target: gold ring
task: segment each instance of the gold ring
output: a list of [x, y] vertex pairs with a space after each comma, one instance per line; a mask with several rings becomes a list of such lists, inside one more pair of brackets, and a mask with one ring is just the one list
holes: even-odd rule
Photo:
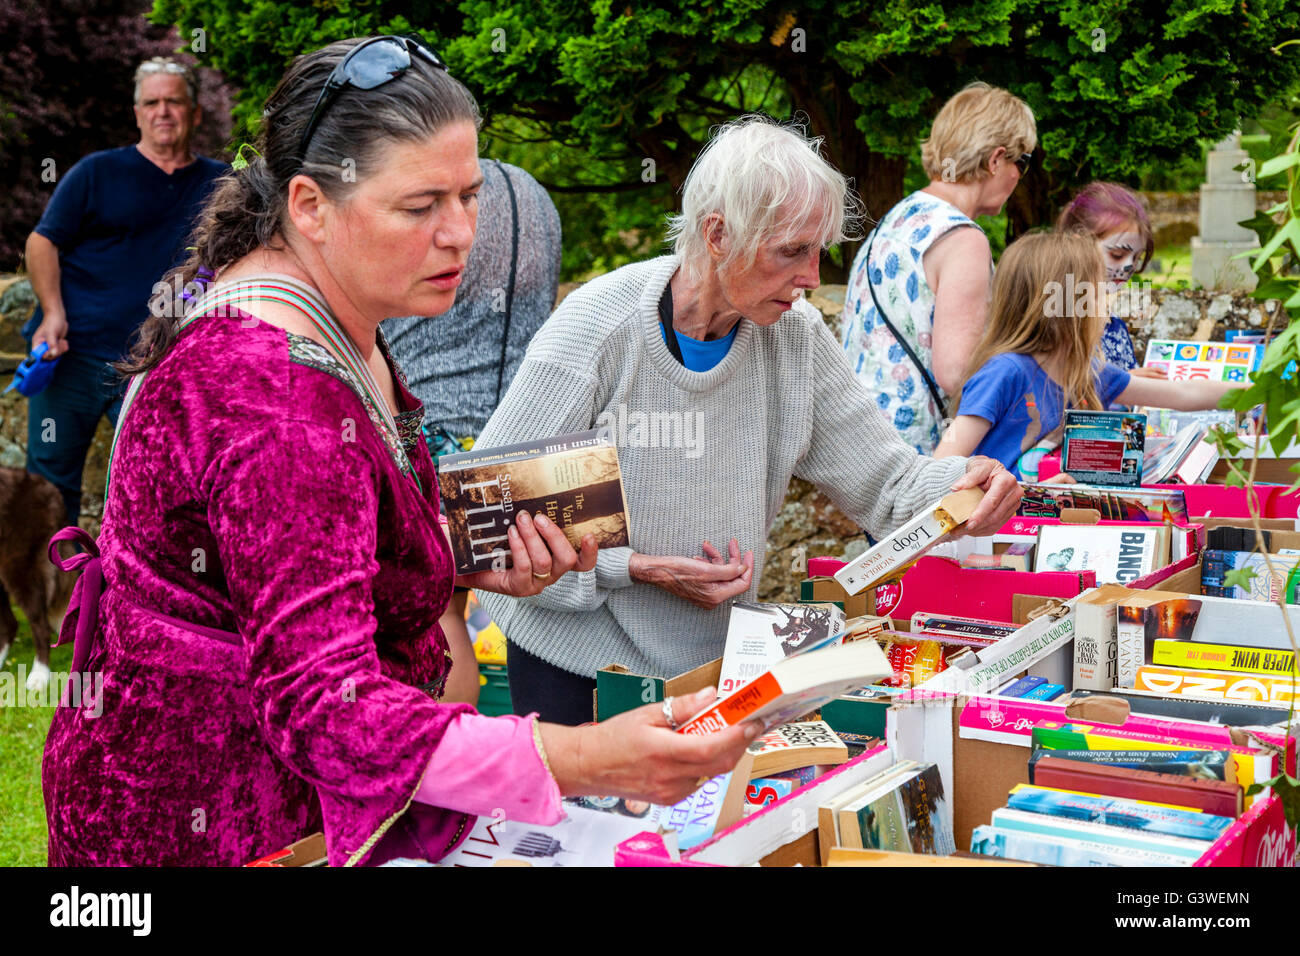
[[533, 576], [538, 579], [548, 579], [552, 576], [550, 573], [544, 574], [539, 574], [534, 571]]

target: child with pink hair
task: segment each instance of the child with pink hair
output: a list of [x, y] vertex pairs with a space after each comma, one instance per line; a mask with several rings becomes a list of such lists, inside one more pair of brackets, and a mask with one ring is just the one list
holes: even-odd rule
[[[1081, 232], [1092, 236], [1096, 241], [1106, 267], [1107, 292], [1115, 292], [1136, 275], [1141, 273], [1150, 260], [1154, 247], [1153, 235], [1146, 209], [1137, 194], [1120, 184], [1094, 181], [1083, 188], [1062, 210], [1056, 227], [1061, 232]], [[1139, 375], [1164, 378], [1164, 374], [1156, 370], [1138, 369], [1132, 340], [1127, 323], [1119, 315], [1111, 314], [1103, 334], [1101, 349], [1106, 362]]]

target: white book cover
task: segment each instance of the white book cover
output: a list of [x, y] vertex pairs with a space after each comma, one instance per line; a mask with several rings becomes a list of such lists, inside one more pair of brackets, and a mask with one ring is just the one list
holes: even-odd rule
[[718, 687], [719, 696], [727, 695], [769, 670], [773, 664], [805, 647], [812, 646], [844, 629], [844, 612], [834, 604], [760, 604], [738, 603], [732, 606]]
[[1162, 527], [1109, 526], [1064, 524], [1040, 526], [1035, 553], [1035, 571], [1096, 571], [1096, 584], [1116, 583], [1129, 584], [1156, 569]]
[[994, 857], [1059, 866], [1189, 866], [1191, 861], [1187, 858], [1156, 851], [1110, 845], [1099, 842], [1056, 835], [1047, 836], [986, 825], [977, 826], [972, 835], [971, 852]]

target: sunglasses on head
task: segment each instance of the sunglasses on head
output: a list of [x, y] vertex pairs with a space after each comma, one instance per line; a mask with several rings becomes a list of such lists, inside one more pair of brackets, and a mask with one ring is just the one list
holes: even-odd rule
[[1022, 176], [1026, 174], [1032, 158], [1032, 152], [1025, 153], [1015, 160], [1014, 164]]
[[369, 39], [355, 46], [333, 70], [319, 96], [300, 142], [299, 156], [304, 158], [313, 134], [329, 106], [341, 91], [349, 87], [362, 90], [372, 90], [401, 76], [410, 68], [412, 52], [436, 68], [446, 71], [447, 67], [437, 54], [420, 39], [412, 34], [398, 36], [388, 35]]

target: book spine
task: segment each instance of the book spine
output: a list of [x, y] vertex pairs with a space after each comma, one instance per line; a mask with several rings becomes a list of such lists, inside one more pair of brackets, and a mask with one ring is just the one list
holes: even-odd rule
[[1117, 609], [1116, 636], [1116, 687], [1134, 687], [1138, 668], [1144, 664], [1145, 642], [1146, 608], [1128, 608], [1121, 606]]
[[1128, 776], [1118, 773], [1100, 773], [1096, 770], [1123, 770], [1127, 768], [1080, 763], [1075, 767], [1061, 766], [1075, 761], [1056, 759], [1035, 767], [1032, 784], [1036, 786], [1195, 808], [1209, 814], [1235, 818], [1240, 811], [1240, 792], [1236, 785], [1224, 784], [1218, 788], [1194, 785], [1221, 783], [1131, 769]]
[[1233, 779], [1232, 755], [1224, 750], [1126, 750], [1106, 751], [1038, 748], [1031, 753], [1029, 768], [1030, 783], [1036, 783], [1037, 766], [1044, 760], [1060, 760], [1079, 765], [1119, 768], [1197, 779], [1224, 781]]
[[1024, 699], [1049, 701], [1054, 699], [1064, 693], [1064, 685], [1052, 683], [1043, 683], [1032, 689], [1028, 692], [1022, 695]]
[[1292, 674], [1295, 664], [1295, 652], [1244, 646], [1158, 639], [1154, 642], [1153, 665], [1242, 672], [1280, 676]]
[[1110, 845], [1088, 840], [1080, 840], [1064, 837], [1048, 837], [986, 825], [975, 827], [972, 836], [971, 852], [987, 856], [1057, 866], [1185, 866], [1189, 864], [1185, 857], [1155, 851]]
[[1032, 786], [1019, 785], [1009, 794], [1007, 806], [1016, 810], [1125, 827], [1172, 836], [1213, 841], [1231, 826], [1234, 817], [1197, 812], [1125, 798], [1064, 791]]
[[1136, 829], [1017, 810], [1010, 808], [999, 808], [993, 812], [991, 821], [994, 826], [1049, 836], [1061, 836], [1094, 841], [1112, 845], [1168, 853], [1184, 857], [1191, 863], [1207, 849], [1205, 840], [1159, 834]]
[[1075, 603], [1075, 642], [1073, 667], [1074, 689], [1109, 690], [1115, 687], [1118, 677], [1117, 613], [1114, 605], [1098, 605]]
[[1290, 703], [1296, 694], [1296, 683], [1289, 677], [1284, 678], [1265, 675], [1147, 665], [1139, 668], [1135, 688], [1165, 694], [1227, 700], [1269, 703]]
[[1011, 697], [1018, 697], [1028, 699], [1040, 699], [1038, 698], [1028, 698], [1028, 694], [1033, 690], [1046, 683], [1046, 678], [1030, 675], [1018, 680], [1003, 692], [1002, 696]]
[[851, 596], [905, 568], [938, 544], [958, 523], [942, 507], [936, 507], [914, 519], [835, 573], [834, 578]]
[[721, 700], [680, 727], [677, 732], [695, 735], [715, 733], [741, 722], [767, 704], [778, 699], [783, 692], [776, 676], [769, 671], [755, 679], [730, 696]]

